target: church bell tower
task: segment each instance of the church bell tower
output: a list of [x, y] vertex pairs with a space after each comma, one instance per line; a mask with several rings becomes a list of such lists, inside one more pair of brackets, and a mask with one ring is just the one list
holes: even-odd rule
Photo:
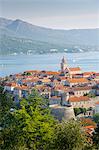
[[66, 61], [64, 57], [63, 57], [61, 61], [61, 72], [65, 72], [68, 68], [67, 62]]

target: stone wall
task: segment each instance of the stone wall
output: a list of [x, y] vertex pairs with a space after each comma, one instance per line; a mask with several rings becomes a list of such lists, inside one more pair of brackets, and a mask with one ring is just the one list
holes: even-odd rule
[[75, 119], [74, 111], [72, 106], [69, 107], [67, 106], [53, 105], [55, 106], [51, 106], [51, 112], [53, 116], [54, 114], [54, 117], [60, 121], [63, 119], [66, 120]]

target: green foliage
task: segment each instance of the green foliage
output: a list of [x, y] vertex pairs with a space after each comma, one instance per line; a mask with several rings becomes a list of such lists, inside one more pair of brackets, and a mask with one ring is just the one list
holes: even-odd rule
[[73, 121], [65, 122], [61, 123], [56, 126], [55, 131], [54, 147], [53, 149], [58, 150], [81, 150], [85, 147], [86, 139], [85, 135], [83, 131], [80, 126], [80, 124], [75, 121], [71, 120]]
[[50, 49], [54, 48], [59, 49], [60, 53], [64, 48], [65, 47], [59, 44], [60, 43], [55, 44], [48, 42], [31, 39], [21, 38], [20, 37], [18, 38], [14, 36], [13, 37], [9, 36], [2, 35], [2, 38], [0, 38], [0, 44], [1, 42], [0, 49], [0, 55], [6, 55], [16, 53], [20, 54], [20, 52], [24, 52], [22, 53], [27, 54], [28, 50], [32, 50], [30, 51], [34, 54], [35, 53], [47, 53], [51, 50]]
[[25, 72], [21, 75], [26, 76], [30, 76], [33, 75], [29, 72]]
[[20, 104], [21, 108], [22, 109], [18, 109], [13, 112], [10, 112], [6, 114], [1, 123], [2, 130], [1, 131], [1, 149], [6, 150], [19, 150], [24, 149], [41, 150], [47, 149], [48, 146], [52, 138], [52, 137], [54, 130], [54, 126], [55, 122], [42, 98], [34, 91], [32, 95], [30, 95], [29, 99], [23, 99]]
[[97, 150], [99, 150], [99, 125], [98, 123], [96, 130], [95, 128], [95, 132], [93, 134], [93, 143], [96, 147]]
[[76, 116], [81, 113], [80, 108], [74, 108], [74, 112]]
[[[48, 105], [48, 101], [39, 95], [36, 90], [32, 91], [31, 95], [29, 95], [28, 99], [22, 99], [20, 102], [20, 107], [16, 107], [13, 112], [9, 111], [12, 106], [13, 106], [13, 102], [12, 97], [8, 93], [4, 93], [2, 88], [0, 88], [0, 118], [1, 116], [0, 125], [0, 149], [5, 150], [86, 150], [90, 149], [91, 150], [95, 150], [92, 145], [88, 145], [87, 138], [80, 124], [76, 121], [71, 120], [71, 121], [59, 123], [54, 120], [50, 113]], [[97, 129], [93, 137], [94, 145], [98, 147], [99, 143], [99, 129]]]
[[93, 93], [87, 93], [83, 95], [86, 96], [87, 96], [91, 98], [95, 98], [97, 96]]
[[2, 94], [4, 89], [1, 85], [0, 88], [0, 94]]
[[86, 113], [87, 109], [86, 111], [86, 108], [74, 108], [74, 112], [76, 116], [80, 114], [81, 113]]
[[4, 91], [4, 90], [1, 86], [0, 88], [0, 120], [2, 120], [2, 119], [9, 110], [10, 110], [11, 106], [13, 106], [13, 99], [12, 95], [5, 92]]
[[93, 120], [97, 123], [99, 123], [99, 113], [97, 113], [93, 116]]
[[80, 108], [81, 112], [82, 113], [86, 113], [87, 109], [86, 111], [86, 108]]

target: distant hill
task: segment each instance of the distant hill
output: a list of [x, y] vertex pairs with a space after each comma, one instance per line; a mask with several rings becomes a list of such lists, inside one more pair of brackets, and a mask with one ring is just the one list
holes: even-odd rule
[[12, 22], [14, 22], [12, 20], [3, 18], [0, 17], [0, 27], [5, 27], [11, 23]]
[[[18, 19], [13, 21], [14, 20], [9, 20], [4, 18], [0, 18], [0, 54], [5, 54], [22, 51], [23, 52], [30, 50], [34, 52], [45, 52], [43, 53], [49, 52], [50, 49], [58, 49], [59, 51], [69, 48], [68, 52], [69, 51], [77, 51], [75, 47], [77, 47], [81, 48], [85, 51], [89, 49], [91, 50], [91, 49], [95, 48], [95, 50], [98, 50], [99, 44], [99, 29], [82, 29], [64, 30], [58, 30], [46, 28], [34, 25], [31, 24]], [[21, 44], [25, 43], [24, 44], [24, 45]], [[14, 43], [13, 41], [14, 39]]]

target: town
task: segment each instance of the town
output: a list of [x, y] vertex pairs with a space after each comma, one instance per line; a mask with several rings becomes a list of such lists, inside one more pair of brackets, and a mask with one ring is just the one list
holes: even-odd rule
[[[57, 114], [58, 119], [63, 119], [61, 118], [65, 115], [59, 116], [60, 109], [64, 107], [68, 109], [83, 108], [87, 110], [87, 111], [82, 114], [76, 115], [79, 117], [83, 116], [88, 116], [90, 117], [94, 115], [92, 114], [99, 113], [99, 73], [93, 72], [82, 72], [81, 68], [80, 67], [70, 68], [69, 67], [67, 62], [65, 58], [63, 57], [60, 64], [60, 71], [55, 72], [53, 71], [44, 71], [46, 70], [41, 71], [37, 70], [33, 70], [25, 71], [22, 73], [11, 75], [9, 77], [1, 78], [0, 80], [0, 84], [4, 87], [4, 91], [6, 91], [12, 94], [13, 94], [15, 103], [19, 102], [21, 98], [26, 98], [30, 94], [33, 89], [36, 89], [39, 93], [39, 94], [48, 99], [49, 105], [56, 113], [57, 109], [59, 110]], [[66, 115], [66, 119], [69, 117], [74, 118], [73, 112], [72, 114], [70, 110], [70, 115]]]
[[[31, 70], [25, 71], [22, 73], [7, 76], [7, 77], [0, 78], [0, 86], [3, 87], [3, 91], [1, 95], [1, 109], [4, 104], [4, 102], [2, 106], [2, 102], [5, 100], [4, 97], [3, 93], [7, 93], [11, 95], [12, 95], [15, 106], [18, 106], [20, 112], [21, 101], [25, 99], [27, 102], [29, 97], [35, 91], [38, 93], [40, 97], [47, 100], [48, 104], [46, 105], [44, 109], [49, 108], [51, 115], [60, 123], [64, 121], [68, 123], [68, 121], [74, 120], [76, 122], [75, 123], [80, 121], [83, 129], [91, 142], [88, 142], [92, 145], [93, 144], [92, 139], [93, 133], [95, 133], [96, 127], [98, 124], [99, 118], [97, 121], [97, 116], [99, 113], [99, 73], [93, 72], [83, 72], [80, 67], [70, 68], [65, 58], [66, 57], [63, 57], [60, 63], [60, 70], [56, 72], [57, 71], [49, 71]], [[15, 108], [11, 107], [10, 108], [10, 113], [13, 115]], [[34, 102], [35, 105], [36, 101], [40, 98], [37, 97]], [[3, 115], [4, 117], [4, 111], [2, 111]], [[95, 119], [95, 115], [96, 117], [96, 122]]]

